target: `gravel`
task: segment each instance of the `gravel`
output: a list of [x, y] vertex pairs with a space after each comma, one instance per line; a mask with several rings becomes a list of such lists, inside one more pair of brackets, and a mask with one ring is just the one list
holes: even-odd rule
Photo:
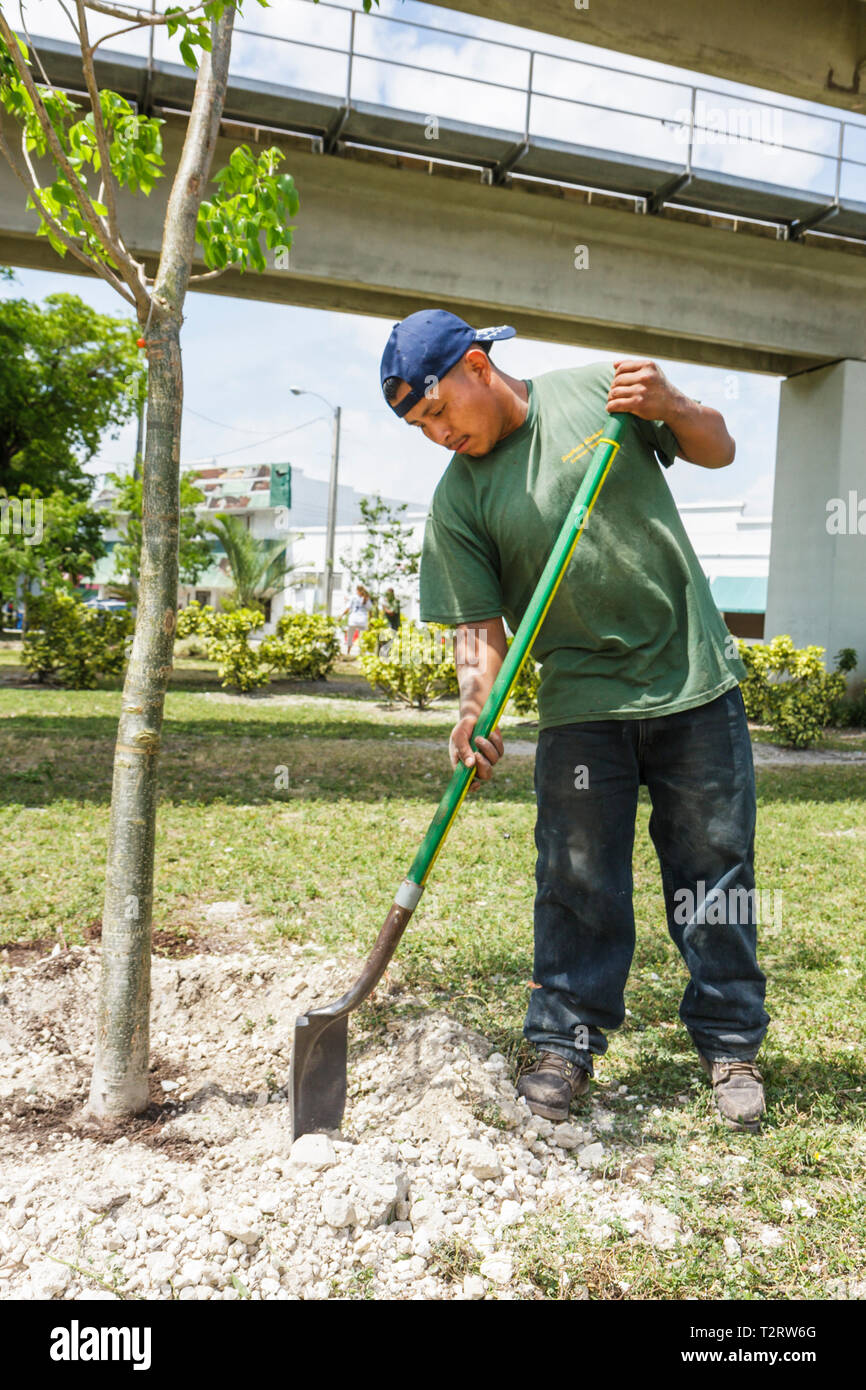
[[521, 1268], [520, 1245], [537, 1217], [567, 1209], [581, 1216], [588, 1241], [604, 1239], [618, 1218], [638, 1240], [665, 1248], [691, 1238], [676, 1215], [627, 1177], [610, 1138], [611, 1116], [594, 1098], [582, 1117], [558, 1126], [532, 1115], [516, 1093], [508, 1063], [484, 1038], [437, 1010], [412, 1014], [413, 999], [393, 983], [395, 1009], [384, 1031], [366, 1035], [353, 1023], [348, 1103], [342, 1132], [304, 1135], [292, 1146], [286, 1092], [295, 1015], [338, 995], [353, 976], [353, 963], [323, 959], [320, 952], [292, 945], [276, 951], [153, 960], [151, 1108], [125, 1126], [101, 1127], [84, 1114], [92, 1064], [99, 957], [97, 948], [74, 947], [4, 974], [0, 997], [0, 1299], [325, 1299], [335, 1297], [466, 1300], [537, 1297]]

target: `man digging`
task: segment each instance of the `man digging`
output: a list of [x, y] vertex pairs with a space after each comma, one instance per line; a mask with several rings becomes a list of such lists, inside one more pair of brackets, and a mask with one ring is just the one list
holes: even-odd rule
[[453, 454], [432, 500], [424, 536], [420, 580], [422, 620], [454, 626], [461, 715], [449, 738], [450, 761], [476, 767], [472, 788], [489, 779], [505, 748], [498, 729], [471, 749], [469, 739], [507, 650], [503, 616], [515, 632], [602, 431], [606, 410], [627, 415], [620, 450], [536, 640], [533, 655], [541, 665], [535, 787], [537, 801], [534, 981], [523, 1031], [538, 1055], [517, 1086], [534, 1112], [557, 1122], [567, 1118], [571, 1100], [587, 1092], [594, 1062], [625, 1017], [623, 994], [633, 954], [632, 855], [639, 785], [646, 784], [652, 805], [649, 829], [660, 862], [669, 931], [691, 975], [678, 1011], [712, 1083], [716, 1107], [731, 1128], [757, 1130], [765, 1107], [762, 1078], [754, 1062], [770, 1019], [764, 1008], [765, 978], [757, 963], [754, 882], [755, 789], [751, 747], [739, 681], [746, 674], [681, 522], [663, 472], [678, 457], [707, 469], [732, 463], [735, 447], [719, 412], [686, 398], [651, 361], [602, 362], [519, 380], [499, 370], [489, 358], [490, 342], [515, 335], [509, 326], [476, 330], [446, 310], [422, 310], [394, 326], [380, 364], [383, 393], [396, 414]]

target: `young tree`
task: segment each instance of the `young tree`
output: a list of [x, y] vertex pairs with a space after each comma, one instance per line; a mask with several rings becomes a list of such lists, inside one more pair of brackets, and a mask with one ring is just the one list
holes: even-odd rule
[[[38, 58], [13, 31], [0, 7], [0, 105], [18, 125], [17, 155], [1, 130], [0, 149], [23, 185], [41, 233], [61, 256], [71, 255], [110, 284], [135, 311], [148, 357], [148, 405], [143, 480], [142, 554], [135, 637], [125, 680], [115, 755], [102, 938], [102, 967], [96, 1052], [88, 1105], [95, 1117], [119, 1117], [140, 1113], [148, 1103], [150, 960], [156, 796], [165, 689], [171, 671], [177, 600], [179, 520], [179, 454], [183, 391], [180, 332], [188, 287], [227, 270], [265, 269], [264, 247], [289, 246], [298, 199], [292, 177], [276, 172], [283, 155], [275, 147], [256, 155], [241, 145], [214, 178], [216, 192], [204, 198], [226, 94], [234, 19], [242, 0], [202, 0], [155, 13], [150, 6], [110, 0], [71, 0], [64, 7], [77, 36], [90, 109], [85, 115], [67, 94], [39, 81]], [[162, 173], [160, 121], [136, 112], [121, 95], [99, 87], [93, 56], [102, 40], [92, 40], [88, 24], [94, 14], [118, 20], [113, 36], [163, 26], [178, 38], [183, 61], [197, 72], [194, 97], [168, 202], [158, 263], [152, 276], [130, 250], [119, 212], [119, 190], [148, 194]], [[52, 180], [42, 182], [33, 155], [48, 160]], [[192, 273], [197, 241], [206, 269], [201, 276]]]
[[117, 427], [135, 414], [144, 369], [134, 321], [99, 314], [74, 295], [56, 292], [39, 305], [23, 299], [0, 300], [0, 488], [13, 496], [24, 483], [46, 494], [58, 488], [86, 501], [92, 483], [81, 467], [94, 455], [106, 430]]
[[387, 586], [418, 574], [421, 551], [411, 545], [412, 530], [404, 524], [401, 514], [407, 510], [406, 502], [392, 508], [377, 493], [372, 500], [362, 496], [360, 508], [367, 535], [365, 544], [356, 557], [347, 551], [342, 557], [342, 562], [350, 577], [352, 588], [360, 581], [370, 593], [374, 610], [379, 607], [383, 590]]

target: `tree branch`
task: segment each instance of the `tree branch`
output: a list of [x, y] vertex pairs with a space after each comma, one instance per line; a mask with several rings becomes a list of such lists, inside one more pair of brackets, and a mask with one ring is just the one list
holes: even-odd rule
[[[55, 162], [66, 177], [83, 217], [108, 256], [118, 263], [122, 277], [132, 291], [137, 303], [141, 290], [137, 267], [123, 247], [112, 237], [93, 207], [89, 196], [71, 165], [52, 124], [28, 66], [23, 60], [17, 38], [0, 10], [0, 31], [19, 76], [32, 103]], [[95, 266], [98, 258], [94, 257], [92, 262]]]
[[60, 6], [67, 18], [73, 31], [76, 35], [76, 38], [79, 38], [76, 24], [65, 3], [64, 0], [57, 0]]
[[26, 150], [26, 135], [22, 136], [23, 147], [22, 152], [27, 169], [27, 177], [21, 170], [13, 158], [0, 127], [0, 150], [15, 175], [38, 205], [41, 215], [56, 237], [67, 249], [70, 253], [90, 270], [94, 270], [103, 278], [125, 299], [136, 308], [136, 303], [123, 284], [103, 263], [96, 261], [80, 248], [44, 206], [41, 200], [41, 192], [33, 168]]
[[117, 216], [116, 183], [110, 164], [110, 154], [93, 62], [93, 52], [89, 45], [86, 10], [82, 0], [75, 0], [79, 23], [79, 37], [84, 75], [93, 115], [95, 136], [100, 158], [104, 199], [106, 205], [109, 231], [119, 245], [123, 245], [119, 230]]
[[207, 281], [213, 280], [225, 274], [230, 269], [234, 267], [231, 263], [222, 268], [210, 270], [210, 271], [190, 276], [188, 283], [191, 285]]
[[188, 284], [195, 245], [198, 216], [212, 161], [225, 101], [235, 8], [230, 3], [211, 27], [212, 49], [202, 53], [186, 135], [167, 207], [164, 236], [154, 292], [156, 300], [179, 313]]
[[44, 81], [46, 86], [51, 86], [43, 64], [30, 36], [24, 16], [24, 7], [23, 0], [19, 0], [19, 14], [23, 31], [32, 52], [37, 62]]
[[135, 32], [141, 28], [141, 24], [132, 24], [108, 33], [102, 36], [91, 45], [91, 54], [95, 53], [98, 47], [111, 39], [128, 33]]
[[[103, 3], [99, 0], [86, 0], [86, 7], [93, 12], [120, 19], [126, 22], [133, 21], [136, 26], [154, 26], [163, 25], [178, 17], [176, 9], [174, 15], [154, 14], [145, 12], [133, 6], [125, 6]], [[183, 11], [182, 18], [190, 18], [198, 12], [203, 12], [204, 4], [198, 3]]]

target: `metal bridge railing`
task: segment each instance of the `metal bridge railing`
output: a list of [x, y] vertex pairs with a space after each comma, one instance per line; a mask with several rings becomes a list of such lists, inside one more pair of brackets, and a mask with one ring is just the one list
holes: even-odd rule
[[[345, 30], [341, 42], [324, 42], [310, 35], [276, 34], [240, 27], [236, 32], [235, 67], [241, 63], [247, 41], [342, 58], [342, 82], [329, 84], [329, 95], [341, 97], [347, 109], [359, 98], [364, 74], [372, 66], [387, 73], [417, 75], [457, 84], [476, 99], [486, 93], [512, 97], [511, 110], [520, 120], [510, 119], [505, 128], [527, 141], [539, 133], [537, 116], [544, 113], [544, 102], [593, 114], [597, 121], [614, 119], [641, 123], [648, 136], [636, 142], [658, 158], [669, 159], [672, 155], [659, 152], [657, 136], [666, 132], [660, 144], [676, 155], [684, 170], [725, 168], [731, 173], [731, 150], [760, 151], [784, 156], [799, 156], [822, 167], [825, 177], [803, 181], [769, 177], [769, 166], [763, 166], [762, 180], [802, 188], [837, 202], [843, 195], [866, 201], [866, 124], [725, 92], [704, 85], [639, 74], [593, 62], [441, 28], [413, 20], [350, 9], [321, 0], [289, 0], [299, 18], [308, 12], [313, 30], [322, 28], [322, 21], [340, 19]], [[417, 52], [399, 54], [405, 32], [433, 36], [441, 42], [472, 46], [487, 58], [485, 75], [461, 73], [420, 60]], [[587, 74], [622, 91], [630, 82], [642, 90], [641, 104], [648, 105], [647, 94], [680, 94], [677, 111], [644, 111], [620, 103], [563, 93], [563, 86], [574, 92], [587, 85]], [[785, 124], [803, 132], [800, 142], [778, 138]], [[520, 81], [507, 80], [498, 73], [508, 67], [523, 67]], [[607, 138], [597, 125], [588, 140], [566, 142], [594, 144]], [[605, 145], [621, 154], [633, 153], [626, 142]], [[720, 112], [727, 117], [728, 129], [707, 118]], [[475, 123], [503, 126], [475, 115]], [[559, 69], [560, 83], [551, 83], [552, 70]], [[408, 108], [425, 113], [432, 103]], [[455, 114], [439, 110], [440, 119]], [[301, 81], [308, 90], [323, 90]]]

